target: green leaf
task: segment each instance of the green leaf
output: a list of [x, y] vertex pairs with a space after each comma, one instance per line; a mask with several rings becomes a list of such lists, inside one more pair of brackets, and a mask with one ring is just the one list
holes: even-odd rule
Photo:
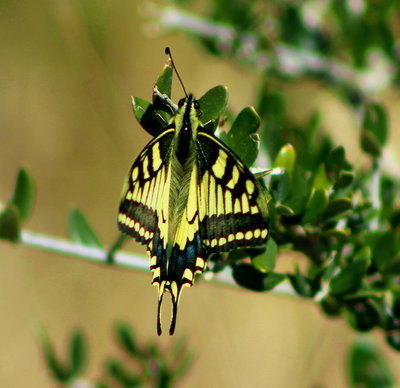
[[71, 377], [70, 370], [58, 360], [56, 356], [54, 351], [53, 346], [44, 328], [40, 328], [39, 333], [39, 338], [42, 344], [44, 355], [45, 360], [49, 371], [55, 380], [63, 384], [68, 382]]
[[108, 374], [118, 382], [122, 387], [127, 388], [131, 388], [142, 387], [140, 379], [135, 375], [133, 371], [129, 370], [122, 362], [117, 359], [111, 359], [106, 362], [106, 367]]
[[328, 171], [332, 171], [335, 173], [339, 173], [346, 165], [345, 150], [343, 146], [337, 146], [337, 147], [330, 151], [327, 157], [326, 162], [326, 167]]
[[220, 137], [228, 146], [234, 150], [245, 164], [249, 167], [253, 165], [257, 157], [259, 148], [259, 135], [256, 133], [260, 124], [260, 119], [257, 113], [253, 107], [245, 107], [239, 114], [233, 123], [231, 128], [228, 134], [224, 133], [221, 133]]
[[241, 286], [254, 291], [261, 292], [268, 291], [272, 289], [286, 278], [286, 276], [282, 274], [272, 272], [266, 273], [261, 272], [256, 269], [253, 265], [245, 263], [241, 263], [234, 266], [233, 269], [233, 277], [236, 282]]
[[360, 259], [353, 262], [346, 266], [341, 267], [339, 273], [331, 279], [329, 286], [330, 294], [336, 296], [345, 295], [357, 291], [361, 285], [362, 279], [366, 272], [368, 265], [369, 261]]
[[287, 217], [291, 217], [295, 215], [294, 210], [289, 207], [285, 205], [281, 204], [277, 204], [276, 207], [276, 211], [281, 215]]
[[353, 388], [359, 387], [366, 388], [387, 388], [394, 387], [395, 385], [392, 374], [387, 363], [383, 358], [378, 349], [369, 342], [368, 342], [363, 339], [354, 343], [349, 352], [348, 359], [349, 382]]
[[[279, 204], [287, 199], [291, 193], [291, 181], [288, 173], [285, 169], [281, 174], [275, 174], [271, 176], [269, 188], [271, 194], [275, 201]], [[285, 206], [289, 208], [291, 206]]]
[[336, 317], [340, 315], [342, 310], [341, 304], [337, 298], [329, 295], [325, 297], [320, 301], [320, 305], [325, 314], [331, 317]]
[[164, 129], [165, 125], [161, 119], [157, 114], [158, 112], [151, 103], [147, 101], [137, 97], [132, 97], [132, 104], [134, 113], [136, 118], [142, 127], [152, 136], [156, 136]]
[[335, 184], [335, 190], [344, 189], [351, 185], [353, 183], [354, 179], [354, 173], [350, 171], [341, 171]]
[[329, 217], [335, 216], [346, 212], [352, 209], [352, 203], [350, 199], [348, 198], [337, 198], [330, 200], [329, 203], [328, 202], [325, 213]]
[[382, 233], [375, 233], [371, 234], [370, 239], [372, 247], [372, 259], [379, 269], [383, 270], [390, 266], [393, 260], [395, 259], [398, 252], [399, 248], [396, 243], [396, 234], [394, 230], [389, 230]]
[[322, 235], [326, 237], [333, 238], [342, 243], [346, 242], [350, 239], [351, 234], [349, 229], [338, 229], [338, 227], [326, 230], [323, 231]]
[[68, 228], [69, 234], [72, 240], [86, 246], [89, 246], [99, 248], [103, 248], [103, 246], [98, 238], [95, 234], [82, 212], [76, 208], [70, 211], [68, 218]]
[[391, 348], [399, 352], [400, 350], [400, 332], [396, 331], [388, 334], [386, 338], [387, 343], [391, 346]]
[[145, 358], [140, 351], [137, 345], [131, 326], [124, 322], [119, 322], [116, 327], [116, 335], [118, 342], [127, 353], [136, 359], [140, 359], [140, 360]]
[[289, 178], [291, 178], [294, 168], [297, 156], [297, 154], [294, 148], [291, 144], [285, 144], [279, 151], [277, 155], [273, 164], [274, 169], [275, 168], [282, 168], [286, 170], [288, 174]]
[[321, 163], [318, 168], [314, 176], [313, 185], [312, 184], [313, 189], [317, 190], [322, 189], [329, 190], [331, 186], [331, 184], [328, 178], [326, 171], [325, 164]]
[[308, 201], [310, 195], [311, 189], [309, 179], [308, 181], [306, 172], [296, 165], [296, 166], [293, 172], [292, 179], [290, 185], [290, 195], [282, 203], [293, 210], [296, 215], [302, 213]]
[[34, 201], [34, 185], [33, 180], [31, 176], [25, 168], [20, 168], [17, 179], [13, 199], [12, 197], [12, 202], [16, 207], [18, 209], [20, 222], [24, 222], [28, 218], [32, 210]]
[[156, 87], [158, 88], [159, 92], [166, 95], [170, 98], [171, 98], [171, 92], [173, 73], [173, 68], [171, 63], [169, 59], [168, 60], [166, 64], [165, 64], [159, 77], [156, 83]]
[[372, 132], [363, 130], [361, 133], [361, 138], [360, 140], [362, 149], [367, 153], [374, 157], [379, 157], [381, 154], [381, 149], [380, 145], [378, 141]]
[[312, 195], [306, 207], [304, 215], [302, 221], [303, 224], [316, 220], [319, 216], [323, 214], [327, 206], [328, 202], [328, 193], [326, 189], [317, 189]]
[[367, 131], [371, 133], [381, 148], [386, 144], [387, 138], [388, 128], [387, 115], [386, 111], [383, 106], [378, 103], [374, 102], [375, 103], [368, 104], [365, 111], [363, 121], [363, 131]]
[[82, 374], [86, 361], [86, 346], [83, 333], [79, 330], [75, 330], [71, 335], [70, 344], [69, 356], [70, 360], [70, 376], [75, 378]]
[[276, 258], [277, 260], [278, 249], [277, 245], [273, 238], [269, 238], [267, 243], [265, 252], [260, 255], [256, 256], [252, 258], [252, 263], [255, 268], [260, 271], [265, 273], [273, 270], [275, 266]]
[[365, 299], [358, 300], [347, 303], [346, 310], [346, 319], [350, 326], [355, 330], [361, 332], [367, 332], [371, 330], [375, 327], [380, 323], [380, 316], [372, 304], [365, 298]]
[[315, 296], [315, 295], [319, 289], [319, 276], [314, 279], [304, 276], [301, 272], [299, 268], [298, 263], [295, 263], [295, 273], [288, 275], [289, 280], [294, 290], [300, 295], [307, 298], [311, 298]]
[[386, 110], [379, 103], [371, 103], [366, 105], [363, 121], [361, 135], [361, 145], [364, 151], [374, 157], [378, 157], [381, 155], [382, 149], [386, 144], [387, 138], [388, 127]]
[[9, 203], [0, 213], [0, 239], [8, 240], [14, 243], [20, 239], [20, 230], [19, 213], [17, 208], [13, 203]]
[[199, 100], [200, 107], [202, 112], [201, 119], [202, 123], [206, 123], [212, 120], [217, 121], [225, 113], [228, 101], [228, 90], [226, 86], [219, 85], [207, 91]]

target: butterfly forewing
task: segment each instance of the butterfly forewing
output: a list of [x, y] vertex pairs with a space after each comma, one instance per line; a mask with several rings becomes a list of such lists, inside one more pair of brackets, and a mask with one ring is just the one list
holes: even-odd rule
[[122, 194], [119, 211], [118, 220], [118, 225], [121, 231], [133, 237], [139, 242], [146, 245], [151, 252], [153, 244], [149, 244], [153, 241], [156, 234], [164, 247], [165, 245], [165, 238], [168, 227], [168, 201], [169, 195], [168, 184], [170, 171], [168, 163], [171, 145], [175, 130], [171, 128], [166, 130], [148, 144], [136, 160], [133, 165], [128, 175]]

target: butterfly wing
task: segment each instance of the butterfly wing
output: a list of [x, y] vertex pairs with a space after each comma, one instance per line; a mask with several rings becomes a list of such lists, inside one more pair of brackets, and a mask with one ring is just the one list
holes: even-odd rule
[[168, 235], [170, 183], [171, 177], [171, 166], [169, 162], [175, 130], [170, 127], [151, 141], [144, 149], [132, 165], [123, 189], [118, 218], [118, 226], [121, 231], [131, 236], [146, 247], [150, 255], [150, 268], [153, 273], [152, 283], [159, 287], [159, 300], [163, 294], [160, 288], [161, 279], [167, 278], [167, 261], [166, 252]]
[[132, 165], [122, 191], [118, 217], [118, 225], [120, 230], [134, 238], [139, 242], [151, 248], [151, 242], [158, 231], [163, 239], [167, 227], [168, 217], [168, 202], [169, 196], [168, 187], [168, 181], [170, 178], [169, 165], [170, 151], [175, 129], [171, 128], [166, 130], [151, 141], [147, 145]]
[[220, 252], [226, 252], [238, 248], [257, 246], [265, 244], [268, 238], [268, 220], [267, 201], [253, 175], [235, 153], [211, 133], [199, 130], [197, 146], [199, 173], [199, 202], [200, 230], [202, 241], [209, 253]]

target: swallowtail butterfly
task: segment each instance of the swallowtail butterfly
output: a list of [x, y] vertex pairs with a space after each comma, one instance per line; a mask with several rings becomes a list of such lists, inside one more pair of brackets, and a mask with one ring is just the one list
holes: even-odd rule
[[[268, 241], [268, 217], [267, 204], [261, 193], [261, 189], [253, 175], [236, 154], [214, 135], [201, 120], [201, 106], [192, 94], [187, 94], [177, 105], [166, 102], [173, 115], [162, 131], [149, 142], [134, 162], [130, 170], [123, 189], [118, 216], [119, 229], [147, 247], [150, 257], [150, 268], [153, 274], [152, 283], [158, 287], [158, 308], [157, 331], [161, 335], [161, 324], [160, 317], [162, 300], [165, 292], [170, 292], [172, 299], [172, 316], [169, 334], [173, 334], [175, 329], [178, 303], [183, 288], [192, 285], [197, 274], [201, 274], [206, 269], [208, 257], [213, 253], [227, 252], [239, 248], [263, 245]], [[165, 50], [175, 68], [169, 49]]]

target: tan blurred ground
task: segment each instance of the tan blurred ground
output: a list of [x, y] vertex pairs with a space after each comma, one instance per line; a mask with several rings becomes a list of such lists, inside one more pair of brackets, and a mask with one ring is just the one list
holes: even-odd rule
[[[78, 1], [44, 0], [39, 3], [23, 0], [0, 3], [0, 198], [3, 202], [10, 194], [18, 168], [23, 164], [29, 168], [37, 184], [37, 199], [34, 213], [26, 227], [39, 232], [65, 236], [65, 222], [68, 209], [77, 205], [83, 210], [104, 242], [109, 245], [116, 236], [115, 218], [121, 186], [126, 172], [132, 161], [149, 139], [133, 118], [130, 105], [130, 95], [150, 99], [152, 87], [164, 62], [164, 46], [171, 45], [186, 88], [199, 96], [215, 84], [226, 84], [229, 88], [231, 104], [235, 110], [254, 102], [257, 78], [246, 75], [245, 69], [234, 68], [229, 63], [205, 56], [194, 43], [177, 33], [153, 38], [144, 33], [144, 17], [140, 15], [135, 1]], [[43, 323], [61, 350], [69, 333], [76, 325], [84, 329], [90, 341], [90, 363], [87, 375], [92, 378], [101, 377], [103, 359], [116, 353], [110, 329], [117, 318], [131, 321], [141, 340], [153, 340], [165, 346], [186, 332], [189, 345], [198, 355], [191, 371], [180, 386], [185, 387], [312, 387], [318, 385], [328, 388], [345, 387], [345, 353], [347, 345], [357, 336], [341, 321], [327, 320], [312, 303], [264, 294], [259, 294], [203, 283], [183, 293], [176, 338], [157, 337], [155, 332], [156, 292], [150, 285], [150, 274], [92, 265], [82, 261], [20, 246], [14, 247], [0, 241], [0, 387], [52, 387], [42, 361], [35, 333], [38, 324]], [[289, 91], [296, 114], [309, 112], [315, 100], [320, 103], [328, 124], [340, 141], [357, 142], [357, 134], [350, 129], [352, 118], [331, 94], [318, 94], [317, 85], [298, 85]], [[395, 366], [399, 356], [384, 347], [391, 364]], [[388, 93], [394, 115], [399, 113], [395, 106], [398, 97]], [[128, 248], [144, 253], [137, 244], [130, 243]], [[373, 338], [377, 343], [384, 343], [377, 333]], [[305, 87], [310, 98], [304, 102]], [[351, 158], [358, 158], [356, 149]]]

